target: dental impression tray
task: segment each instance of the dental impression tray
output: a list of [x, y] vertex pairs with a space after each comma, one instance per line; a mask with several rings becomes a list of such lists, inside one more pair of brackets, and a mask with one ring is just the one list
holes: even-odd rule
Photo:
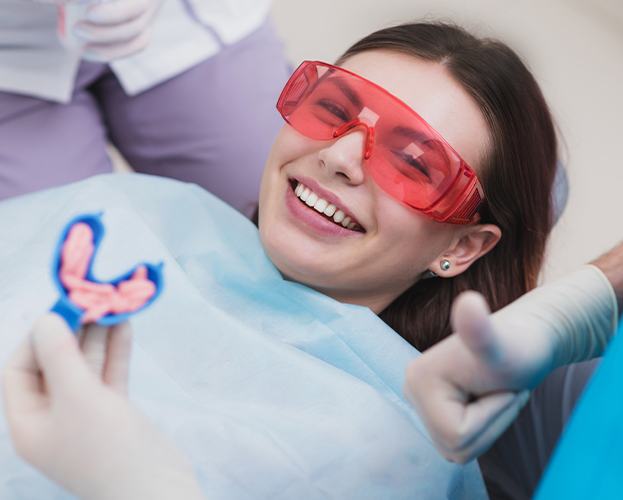
[[63, 317], [73, 331], [77, 331], [81, 325], [92, 323], [108, 326], [123, 322], [133, 315], [151, 305], [161, 293], [163, 287], [162, 264], [139, 263], [130, 270], [110, 281], [102, 281], [95, 278], [92, 270], [94, 259], [105, 232], [100, 214], [83, 214], [72, 219], [62, 231], [54, 255], [52, 265], [52, 277], [59, 291], [60, 297], [51, 310]]

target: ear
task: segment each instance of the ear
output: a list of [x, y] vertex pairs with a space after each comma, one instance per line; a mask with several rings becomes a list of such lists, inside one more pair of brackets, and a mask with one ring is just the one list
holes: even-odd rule
[[[468, 226], [464, 231], [460, 231], [452, 243], [431, 265], [429, 269], [437, 275], [441, 277], [453, 277], [459, 275], [469, 268], [471, 264], [494, 248], [501, 238], [502, 233], [498, 226], [491, 224]], [[450, 265], [446, 270], [441, 267], [441, 262], [445, 260], [449, 261]]]

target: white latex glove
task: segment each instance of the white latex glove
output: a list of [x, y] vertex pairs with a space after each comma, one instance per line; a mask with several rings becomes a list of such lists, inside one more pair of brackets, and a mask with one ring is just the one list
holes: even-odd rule
[[202, 498], [190, 466], [174, 446], [127, 402], [126, 393], [131, 334], [128, 324], [109, 329], [93, 325], [85, 331], [81, 340], [84, 357], [77, 341], [61, 318], [49, 313], [36, 323], [30, 336], [13, 356], [5, 368], [3, 379], [6, 415], [14, 445], [22, 457], [69, 491], [83, 499], [127, 499]]
[[[151, 24], [162, 0], [106, 0], [105, 2], [93, 4], [87, 8], [83, 18], [71, 27], [72, 34], [83, 43], [83, 51], [82, 56], [86, 59], [103, 62], [110, 62], [136, 53], [144, 49], [149, 44]], [[71, 9], [71, 2], [66, 8]]]
[[429, 349], [407, 368], [405, 394], [412, 401], [440, 452], [449, 460], [461, 463], [474, 459], [487, 450], [499, 436], [514, 420], [529, 396], [529, 391], [554, 369], [563, 364], [592, 358], [601, 354], [614, 330], [616, 322], [616, 299], [608, 282], [602, 273], [592, 266], [587, 266], [564, 279], [531, 292], [492, 316], [482, 296], [474, 292], [463, 293], [455, 302], [452, 313], [452, 325], [456, 333]]

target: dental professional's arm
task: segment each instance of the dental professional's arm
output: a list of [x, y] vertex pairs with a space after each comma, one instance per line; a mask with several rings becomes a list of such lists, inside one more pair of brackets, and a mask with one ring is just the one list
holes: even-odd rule
[[464, 293], [455, 303], [452, 316], [455, 333], [430, 349], [412, 363], [407, 370], [405, 393], [412, 400], [439, 450], [449, 461], [464, 462], [476, 458], [486, 450], [514, 420], [529, 396], [529, 390], [533, 388], [555, 369], [566, 364], [590, 359], [601, 355], [614, 332], [618, 314], [617, 310], [623, 296], [623, 245], [619, 245], [610, 252], [562, 279], [535, 289], [491, 316], [483, 297], [473, 292]]
[[[478, 458], [480, 468], [491, 498], [532, 498], [568, 421], [587, 384], [600, 364], [600, 357], [592, 360], [570, 364], [554, 370], [531, 393], [529, 401], [509, 427], [499, 436], [488, 450]], [[619, 302], [619, 313], [621, 308], [623, 274], [622, 257], [623, 246], [619, 246], [591, 263], [599, 268], [610, 282]]]
[[130, 405], [126, 397], [131, 335], [128, 325], [111, 328], [90, 326], [81, 337], [82, 350], [62, 318], [49, 313], [36, 323], [30, 335], [10, 360], [4, 370], [3, 385], [6, 415], [13, 443], [19, 455], [49, 477], [80, 498], [92, 500], [159, 499], [181, 498], [195, 500], [203, 498], [189, 462], [146, 418]]

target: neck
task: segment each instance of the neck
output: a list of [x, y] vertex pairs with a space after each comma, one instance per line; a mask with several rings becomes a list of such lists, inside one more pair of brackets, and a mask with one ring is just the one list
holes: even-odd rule
[[340, 302], [344, 303], [357, 305], [367, 307], [378, 315], [394, 301], [402, 292], [398, 293], [382, 292], [371, 294], [369, 293], [364, 295], [350, 292], [351, 293], [340, 291], [315, 288], [318, 291]]
[[283, 271], [279, 270], [282, 277], [286, 280], [301, 283], [321, 293], [330, 297], [339, 302], [367, 307], [378, 315], [384, 310], [406, 290], [413, 284], [406, 285], [404, 289], [380, 290], [371, 291], [366, 289], [360, 293], [350, 290], [346, 290], [314, 286], [307, 282], [295, 279], [287, 275]]

